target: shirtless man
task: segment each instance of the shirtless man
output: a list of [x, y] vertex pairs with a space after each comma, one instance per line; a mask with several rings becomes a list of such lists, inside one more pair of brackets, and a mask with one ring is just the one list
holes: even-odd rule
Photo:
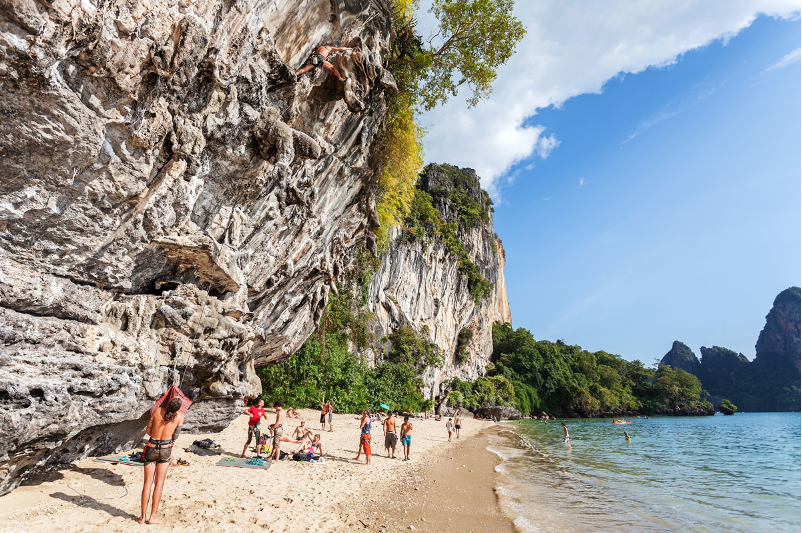
[[[393, 412], [389, 412], [383, 424], [383, 428], [385, 437], [385, 446], [389, 458], [396, 458], [395, 453], [397, 441], [396, 427], [396, 423]], [[392, 450], [392, 455], [390, 455], [390, 450]]]
[[460, 434], [461, 422], [460, 418], [458, 414], [456, 414], [454, 424], [455, 422], [454, 428], [455, 426], [456, 438], [458, 439], [460, 438]]
[[308, 436], [311, 436], [311, 431], [305, 425], [305, 421], [301, 420], [300, 424], [294, 431], [292, 435], [292, 440], [300, 441], [304, 439]]
[[150, 418], [146, 430], [150, 438], [143, 452], [144, 472], [144, 480], [141, 498], [141, 515], [136, 521], [141, 524], [145, 522], [145, 516], [149, 499], [151, 495], [151, 486], [153, 485], [151, 514], [147, 521], [150, 525], [162, 523], [157, 517], [164, 482], [168, 468], [173, 444], [180, 432], [180, 427], [184, 420], [184, 414], [179, 412], [183, 401], [179, 398], [173, 398], [165, 405], [156, 410]]
[[333, 416], [333, 405], [331, 401], [327, 402], [327, 413], [329, 428], [328, 432], [333, 432], [332, 420]]
[[452, 420], [453, 419], [449, 418], [446, 424], [446, 428], [448, 433], [448, 442], [451, 442], [452, 440], [453, 425]]
[[276, 401], [274, 404], [274, 410], [268, 412], [276, 415], [276, 419], [274, 423], [268, 427], [273, 431], [273, 447], [271, 457], [274, 460], [279, 460], [280, 454], [280, 449], [281, 437], [283, 434], [283, 424], [286, 414], [282, 407], [281, 401]]
[[570, 439], [570, 437], [566, 426], [565, 423], [561, 423], [563, 431], [564, 431], [564, 442], [568, 443]]
[[409, 459], [411, 443], [411, 434], [413, 427], [412, 423], [409, 421], [409, 417], [405, 415], [404, 421], [400, 428], [401, 438], [401, 442], [403, 446], [404, 454], [404, 461], [408, 461]]
[[333, 64], [327, 61], [328, 55], [332, 52], [351, 50], [351, 48], [345, 47], [334, 47], [325, 45], [317, 48], [308, 59], [307, 64], [295, 72], [297, 77], [317, 67], [320, 68], [324, 68], [335, 74], [340, 81], [345, 81], [345, 78], [339, 72]]
[[260, 426], [261, 420], [265, 415], [264, 400], [259, 400], [256, 406], [252, 406], [244, 410], [243, 413], [251, 417], [248, 423], [248, 439], [242, 451], [241, 458], [244, 458], [248, 447], [253, 437], [256, 436], [257, 457], [261, 457], [260, 452]]

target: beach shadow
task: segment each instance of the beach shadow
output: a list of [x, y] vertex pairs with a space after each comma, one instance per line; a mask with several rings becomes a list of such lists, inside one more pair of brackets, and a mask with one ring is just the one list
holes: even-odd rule
[[79, 506], [102, 511], [114, 517], [120, 517], [128, 519], [136, 519], [136, 516], [111, 505], [100, 502], [88, 495], [69, 495], [59, 492], [51, 494], [51, 497]]
[[89, 468], [73, 467], [72, 471], [89, 476], [94, 479], [101, 481], [113, 486], [126, 486], [122, 475], [102, 468]]

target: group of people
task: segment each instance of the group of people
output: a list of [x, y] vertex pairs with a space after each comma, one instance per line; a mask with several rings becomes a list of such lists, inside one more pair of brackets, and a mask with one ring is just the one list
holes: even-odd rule
[[[151, 512], [147, 522], [151, 524], [159, 524], [158, 511], [164, 480], [169, 466], [173, 445], [180, 432], [184, 417], [181, 398], [173, 398], [152, 413], [146, 431], [150, 438], [143, 451], [144, 481], [141, 499], [141, 513], [137, 521], [144, 524], [148, 502], [152, 499]], [[246, 408], [241, 412], [249, 416], [247, 439], [241, 455], [243, 459], [254, 437], [256, 441], [256, 457], [262, 457], [262, 423], [270, 415], [275, 415], [273, 422], [266, 427], [266, 436], [272, 440], [272, 447], [266, 459], [280, 459], [282, 441], [300, 446], [294, 451], [315, 453], [320, 457], [323, 453], [321, 435], [312, 433], [303, 419], [289, 438], [284, 436], [284, 425], [286, 418], [302, 418], [294, 407], [284, 411], [281, 401], [276, 401], [271, 409], [265, 409], [265, 401], [260, 399], [255, 405]], [[382, 423], [386, 450], [388, 458], [396, 459], [396, 448], [399, 437], [403, 448], [403, 461], [410, 461], [413, 425], [409, 416], [403, 416], [403, 422], [399, 425], [397, 419], [398, 413], [388, 412]], [[358, 461], [364, 452], [366, 459], [365, 464], [371, 464], [371, 431], [373, 419], [381, 420], [379, 413], [372, 415], [369, 410], [364, 410], [361, 416], [359, 430], [360, 434], [358, 452], [354, 460]], [[325, 394], [321, 402], [320, 424], [323, 431], [327, 422], [332, 432], [333, 404], [325, 401]], [[457, 415], [454, 420], [450, 417], [445, 425], [450, 443], [454, 432], [459, 439], [460, 419]]]
[[[323, 452], [320, 434], [313, 434], [302, 418], [300, 424], [289, 438], [283, 436], [284, 432], [283, 423], [288, 413], [283, 410], [281, 401], [275, 402], [273, 410], [264, 410], [264, 400], [259, 400], [256, 406], [247, 407], [242, 413], [250, 416], [248, 424], [248, 437], [240, 457], [243, 458], [254, 436], [256, 440], [256, 457], [261, 457], [262, 446], [261, 431], [261, 421], [269, 414], [276, 414], [275, 422], [266, 428], [272, 436], [272, 447], [267, 459], [280, 460], [280, 447], [282, 442], [300, 445], [295, 451], [316, 453], [321, 456]], [[292, 418], [300, 418], [296, 409], [290, 408], [296, 415]]]
[[[410, 454], [413, 425], [408, 416], [404, 416], [403, 422], [398, 429], [397, 427], [396, 413], [389, 410], [382, 424], [383, 433], [385, 438], [385, 448], [389, 458], [396, 459], [396, 449], [399, 431], [404, 454], [404, 461], [410, 460]], [[371, 446], [371, 431], [373, 419], [369, 410], [365, 409], [360, 420], [360, 433], [357, 456], [354, 460], [359, 460], [362, 453], [364, 452], [366, 459], [365, 465], [370, 463], [372, 453]]]

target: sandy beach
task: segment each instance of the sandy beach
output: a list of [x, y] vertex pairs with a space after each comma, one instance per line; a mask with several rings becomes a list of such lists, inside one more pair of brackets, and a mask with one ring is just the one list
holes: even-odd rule
[[[370, 466], [353, 460], [357, 451], [359, 421], [354, 415], [334, 414], [334, 432], [321, 432], [327, 464], [278, 461], [267, 470], [216, 467], [221, 457], [239, 457], [247, 435], [247, 416], [239, 415], [225, 431], [212, 435], [181, 435], [172, 457], [189, 461], [189, 466], [171, 466], [168, 472], [160, 512], [164, 525], [138, 525], [134, 521], [138, 514], [142, 482], [142, 467], [105, 463], [87, 457], [0, 498], [0, 532], [71, 531], [101, 532], [136, 531], [198, 531], [199, 526], [217, 531], [323, 532], [346, 531], [393, 531], [415, 529], [425, 531], [513, 531], [510, 521], [502, 515], [493, 493], [496, 458], [485, 450], [487, 440], [479, 431], [492, 429], [493, 423], [464, 419], [460, 440], [448, 444], [444, 421], [414, 420], [411, 462], [386, 457], [381, 426], [373, 423], [373, 457]], [[223, 456], [200, 456], [184, 451], [195, 439], [214, 438], [224, 451]], [[311, 430], [319, 432], [318, 411], [301, 410]], [[291, 418], [285, 426], [285, 434], [290, 434], [300, 422]], [[281, 448], [289, 452], [296, 446], [285, 442]], [[403, 456], [399, 442], [396, 457]]]

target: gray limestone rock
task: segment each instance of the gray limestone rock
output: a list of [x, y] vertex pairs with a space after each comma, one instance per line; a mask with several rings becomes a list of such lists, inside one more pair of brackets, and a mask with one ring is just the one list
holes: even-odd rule
[[[459, 261], [441, 240], [405, 239], [400, 229], [395, 231], [391, 245], [370, 285], [368, 305], [375, 315], [371, 330], [378, 339], [384, 337], [400, 326], [409, 325], [419, 332], [429, 330], [429, 341], [438, 345], [446, 359], [442, 368], [428, 368], [424, 375], [424, 394], [436, 400], [442, 399], [445, 383], [455, 377], [470, 381], [485, 374], [493, 350], [492, 327], [495, 322], [512, 322], [507, 298], [504, 274], [505, 253], [500, 241], [494, 232], [489, 202], [473, 169], [452, 168], [456, 179], [446, 177], [433, 165], [422, 173], [421, 184], [425, 190], [461, 187], [477, 202], [487, 202], [488, 220], [469, 227], [460, 226], [458, 236], [464, 244], [469, 256], [492, 286], [492, 293], [477, 304], [470, 292], [467, 281], [458, 271]], [[467, 346], [468, 360], [460, 364], [455, 358], [459, 332], [464, 328], [472, 329], [473, 335]], [[457, 221], [458, 215], [448, 202], [442, 199], [433, 203], [446, 221]], [[378, 350], [374, 356], [382, 357]]]
[[[195, 402], [186, 419], [189, 428], [215, 431], [230, 423], [242, 398], [260, 393], [255, 367], [287, 359], [312, 332], [332, 286], [350, 262], [354, 250], [372, 237], [369, 153], [375, 134], [384, 125], [385, 91], [394, 91], [392, 76], [381, 67], [390, 33], [389, 3], [383, 0], [315, 3], [244, 1], [175, 2], [166, 0], [63, 1], [7, 0], [0, 7], [0, 252], [0, 493], [10, 490], [36, 469], [84, 455], [127, 447], [142, 436], [144, 412], [174, 382]], [[298, 81], [294, 74], [313, 48], [325, 42], [354, 48], [333, 58], [349, 79], [347, 86], [320, 70]]]

